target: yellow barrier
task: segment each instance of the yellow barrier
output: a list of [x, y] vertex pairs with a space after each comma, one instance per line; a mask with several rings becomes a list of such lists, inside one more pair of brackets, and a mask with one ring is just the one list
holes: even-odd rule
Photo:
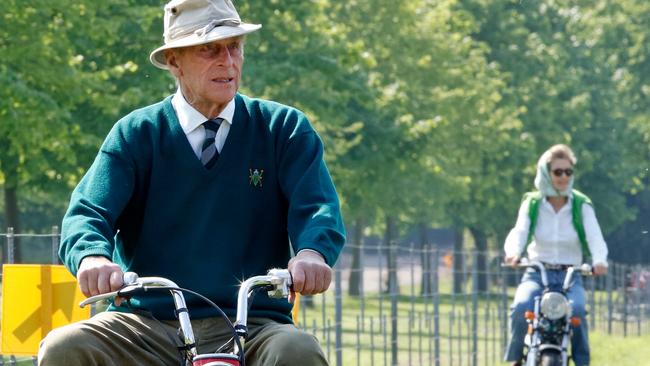
[[82, 309], [77, 305], [86, 297], [79, 291], [75, 278], [62, 265], [32, 265], [4, 264], [3, 269], [2, 298], [2, 312], [0, 353], [15, 355], [36, 355], [38, 351], [38, 345], [41, 339], [52, 329], [90, 317], [90, 307]]

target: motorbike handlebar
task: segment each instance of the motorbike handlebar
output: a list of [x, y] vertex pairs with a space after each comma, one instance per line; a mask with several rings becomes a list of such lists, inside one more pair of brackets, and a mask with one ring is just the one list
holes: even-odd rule
[[[533, 260], [529, 260], [526, 258], [522, 258], [519, 262], [514, 264], [502, 263], [502, 267], [521, 268], [534, 268], [539, 271], [542, 279], [542, 283], [544, 286], [548, 286], [547, 269], [545, 264], [539, 261]], [[584, 276], [589, 276], [593, 274], [593, 270], [592, 266], [584, 262], [581, 266], [568, 266], [565, 268], [567, 272], [564, 280], [563, 287], [566, 291], [570, 286], [573, 279], [573, 275], [577, 272]]]
[[[139, 277], [135, 272], [124, 272], [123, 277], [124, 286], [119, 290], [89, 297], [79, 304], [81, 308], [96, 302], [129, 294], [138, 290], [153, 289], [157, 287], [168, 289], [173, 296], [185, 344], [190, 346], [190, 351], [195, 357], [196, 351], [194, 344], [194, 336], [183, 294], [177, 284], [170, 280], [162, 277]], [[244, 281], [240, 286], [237, 303], [237, 314], [234, 328], [242, 345], [247, 336], [247, 320], [249, 304], [249, 294], [261, 287], [268, 287], [268, 297], [275, 298], [285, 298], [289, 296], [292, 280], [290, 272], [286, 269], [272, 269], [265, 275], [252, 277]], [[241, 351], [236, 348], [236, 352]]]
[[[545, 264], [539, 261], [533, 260], [529, 260], [526, 258], [521, 258], [519, 262], [515, 264], [505, 263], [501, 263], [501, 267], [520, 268], [535, 268], [544, 273], [547, 269]], [[584, 263], [578, 266], [567, 266], [566, 270], [572, 269], [574, 271], [578, 271], [584, 276], [593, 275], [593, 268], [589, 263]]]

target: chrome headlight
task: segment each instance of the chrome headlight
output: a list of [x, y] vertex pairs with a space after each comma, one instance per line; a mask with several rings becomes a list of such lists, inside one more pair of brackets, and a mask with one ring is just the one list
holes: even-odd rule
[[556, 292], [550, 292], [543, 295], [541, 302], [541, 311], [548, 319], [553, 320], [559, 319], [565, 316], [569, 313], [569, 303], [567, 299], [562, 295]]

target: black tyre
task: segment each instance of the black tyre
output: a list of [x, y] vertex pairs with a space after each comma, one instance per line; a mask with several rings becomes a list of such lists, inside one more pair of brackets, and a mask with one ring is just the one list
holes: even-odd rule
[[562, 356], [560, 352], [553, 350], [546, 350], [541, 353], [540, 362], [540, 366], [562, 366]]

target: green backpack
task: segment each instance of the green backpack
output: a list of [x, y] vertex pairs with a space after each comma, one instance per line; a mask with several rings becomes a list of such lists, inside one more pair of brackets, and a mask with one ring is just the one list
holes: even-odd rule
[[[586, 258], [591, 258], [591, 254], [588, 246], [582, 218], [582, 205], [586, 203], [593, 206], [592, 202], [589, 197], [574, 189], [572, 191], [573, 195], [572, 208], [572, 220], [580, 241], [583, 254]], [[531, 242], [535, 229], [539, 210], [539, 206], [542, 199], [543, 198], [541, 192], [538, 191], [534, 192], [525, 193], [522, 201], [528, 201], [529, 203], [528, 209], [530, 220], [530, 226], [527, 241], [523, 251], [525, 253], [528, 246]]]

